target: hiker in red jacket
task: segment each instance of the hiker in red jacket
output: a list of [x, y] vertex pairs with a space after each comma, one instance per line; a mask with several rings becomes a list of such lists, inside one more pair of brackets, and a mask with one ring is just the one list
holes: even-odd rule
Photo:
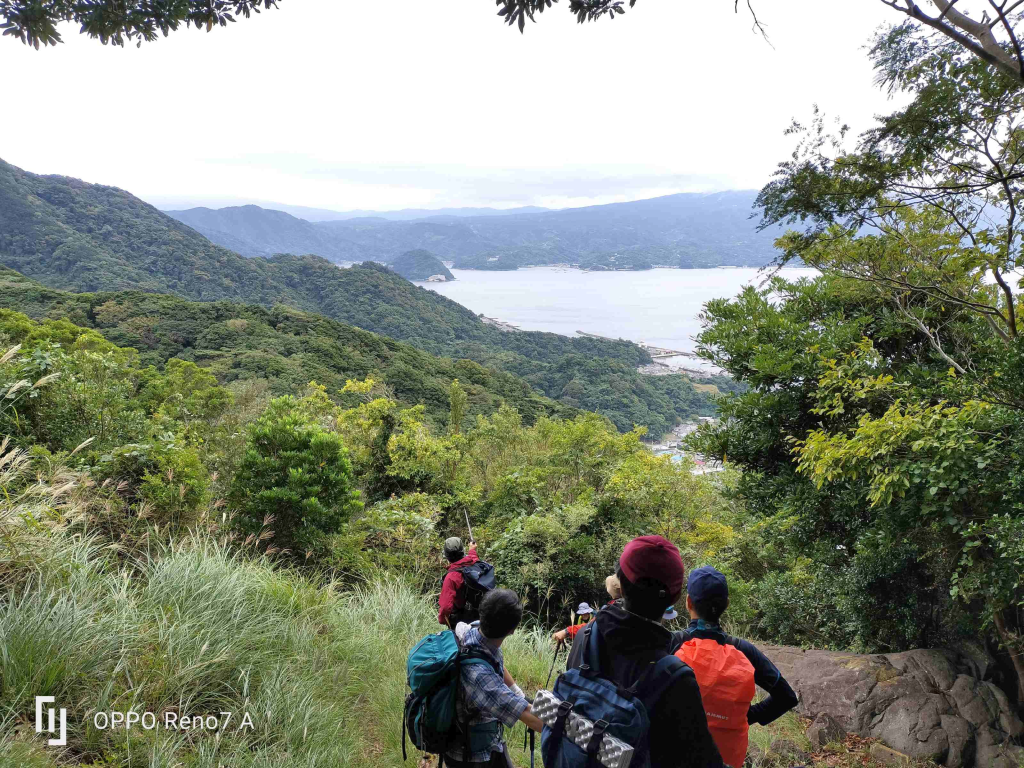
[[595, 612], [588, 603], [584, 602], [579, 604], [577, 611], [578, 623], [570, 625], [564, 629], [553, 633], [552, 637], [556, 644], [563, 644], [567, 639], [573, 640], [580, 629], [588, 624]]
[[475, 542], [471, 541], [468, 553], [464, 551], [462, 540], [458, 537], [449, 537], [444, 544], [444, 554], [449, 563], [448, 571], [444, 579], [439, 599], [439, 607], [438, 620], [441, 625], [454, 629], [460, 621], [469, 623], [476, 619], [475, 615], [471, 616], [465, 610], [466, 599], [465, 580], [459, 569], [479, 561]]

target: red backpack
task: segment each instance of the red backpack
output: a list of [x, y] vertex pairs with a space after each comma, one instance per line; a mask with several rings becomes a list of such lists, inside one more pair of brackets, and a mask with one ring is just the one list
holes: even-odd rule
[[728, 641], [724, 643], [712, 638], [690, 638], [674, 654], [693, 669], [699, 686], [710, 732], [726, 764], [738, 768], [745, 762], [748, 744], [748, 730], [747, 713], [756, 692], [753, 666], [744, 654]]

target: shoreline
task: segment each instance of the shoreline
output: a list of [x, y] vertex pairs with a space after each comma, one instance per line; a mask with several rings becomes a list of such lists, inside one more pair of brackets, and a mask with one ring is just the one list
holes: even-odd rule
[[770, 268], [778, 271], [795, 270], [805, 270], [810, 268], [805, 266], [791, 265], [780, 267], [775, 267], [771, 265], [729, 265], [707, 266], [691, 266], [685, 267], [666, 265], [655, 265], [651, 267], [640, 269], [588, 269], [567, 263], [558, 263], [556, 264], [525, 265], [510, 269], [481, 269], [469, 267], [448, 267], [452, 270], [471, 272], [494, 273], [549, 269], [570, 270], [582, 273], [648, 272], [661, 269], [681, 271], [755, 269], [759, 271]]

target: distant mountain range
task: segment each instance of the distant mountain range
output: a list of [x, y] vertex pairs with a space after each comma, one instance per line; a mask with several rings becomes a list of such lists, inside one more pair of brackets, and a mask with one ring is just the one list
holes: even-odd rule
[[217, 209], [195, 208], [166, 213], [200, 232], [213, 242], [248, 256], [268, 256], [276, 253], [315, 254], [340, 264], [370, 260], [386, 263], [409, 250], [425, 249], [441, 259], [452, 260], [456, 268], [481, 269], [515, 269], [521, 266], [568, 263], [591, 269], [645, 269], [656, 265], [687, 268], [729, 266], [764, 266], [774, 258], [773, 242], [782, 230], [759, 232], [751, 214], [756, 191], [734, 191], [708, 194], [684, 193], [643, 200], [563, 210], [505, 211], [498, 215], [485, 214], [486, 209], [448, 209], [466, 212], [390, 221], [377, 215], [333, 221], [312, 221], [252, 205]]
[[543, 212], [551, 209], [535, 206], [525, 206], [510, 208], [476, 207], [451, 207], [435, 209], [417, 208], [384, 211], [366, 210], [355, 210], [343, 211], [256, 200], [211, 199], [171, 197], [156, 195], [147, 197], [146, 201], [165, 212], [187, 210], [199, 207], [215, 209], [253, 205], [269, 210], [281, 211], [310, 222], [338, 221], [359, 218], [375, 218], [396, 221], [404, 221], [436, 217], [463, 217], [488, 216]]

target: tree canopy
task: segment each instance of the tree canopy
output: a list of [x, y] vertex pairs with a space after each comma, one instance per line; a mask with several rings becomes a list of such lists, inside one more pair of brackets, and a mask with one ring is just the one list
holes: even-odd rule
[[781, 606], [765, 618], [786, 628], [779, 639], [883, 649], [965, 642], [982, 627], [1001, 650], [1020, 700], [1024, 700], [1021, 608], [1024, 604], [1024, 497], [1021, 484], [1024, 437], [1024, 362], [1020, 293], [1023, 133], [1019, 82], [957, 44], [937, 41], [906, 25], [880, 32], [871, 51], [881, 85], [909, 95], [909, 105], [884, 117], [852, 143], [844, 125], [831, 128], [820, 114], [808, 126], [793, 126], [800, 145], [758, 197], [766, 223], [800, 225], [779, 240], [782, 262], [797, 257], [822, 271], [818, 279], [793, 284], [776, 278], [768, 287], [706, 305], [700, 342], [702, 353], [751, 387], [724, 404], [721, 424], [704, 429], [694, 442], [703, 453], [729, 459], [744, 470], [736, 492], [759, 521], [766, 555], [752, 553], [740, 570], [763, 591], [758, 604]]
[[[36, 48], [63, 42], [56, 26], [62, 22], [79, 23], [81, 32], [104, 43], [123, 46], [126, 41], [149, 42], [185, 26], [204, 28], [208, 31], [278, 5], [279, 0], [93, 0], [53, 0], [44, 3], [37, 0], [0, 0], [0, 30]], [[904, 29], [931, 31], [932, 41], [939, 39], [970, 54], [1019, 82], [1024, 82], [1024, 49], [1019, 31], [1024, 5], [1020, 0], [977, 0], [975, 9], [955, 0], [930, 0], [937, 12], [929, 12], [915, 0], [878, 0], [892, 11], [905, 17]], [[527, 20], [534, 22], [559, 0], [495, 0], [499, 15], [507, 24], [524, 32]], [[606, 18], [613, 19], [635, 6], [637, 0], [568, 0], [568, 9], [580, 23]], [[757, 15], [756, 0], [742, 0], [756, 31], [767, 39], [766, 26]], [[741, 0], [731, 0], [735, 12], [739, 13]]]
[[63, 42], [56, 25], [62, 22], [79, 23], [81, 33], [99, 39], [102, 43], [123, 46], [127, 40], [139, 44], [157, 39], [158, 35], [166, 36], [183, 25], [211, 30], [216, 26], [226, 26], [241, 17], [248, 18], [254, 13], [277, 6], [278, 0], [127, 0], [104, 0], [89, 2], [78, 0], [0, 0], [0, 27], [5, 35], [14, 37], [36, 48]]

